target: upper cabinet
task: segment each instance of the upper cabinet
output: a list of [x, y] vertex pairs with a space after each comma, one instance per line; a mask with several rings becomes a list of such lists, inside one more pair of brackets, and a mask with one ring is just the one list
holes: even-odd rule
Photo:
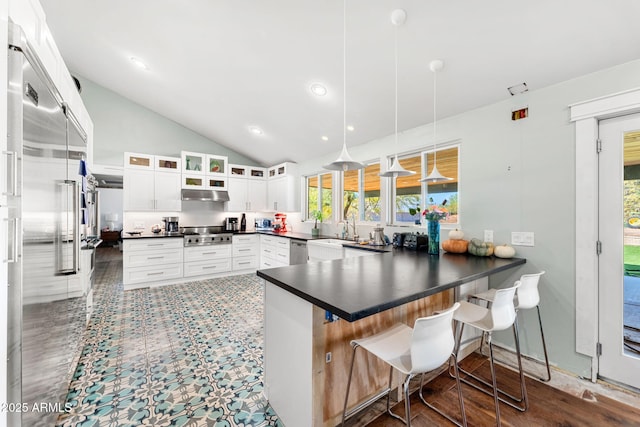
[[287, 212], [295, 212], [300, 211], [298, 165], [289, 161], [281, 164], [268, 168], [268, 186], [267, 190], [268, 200], [267, 206], [268, 210]]
[[181, 211], [181, 159], [167, 156], [158, 156], [136, 153], [124, 153], [123, 191], [123, 210], [128, 211]]
[[229, 166], [228, 188], [230, 200], [225, 205], [226, 210], [232, 212], [238, 212], [245, 211], [258, 212], [267, 210], [267, 192], [266, 169], [259, 167], [231, 164]]
[[193, 152], [181, 151], [182, 165], [182, 188], [189, 189], [202, 189], [227, 190], [228, 157], [222, 156]]

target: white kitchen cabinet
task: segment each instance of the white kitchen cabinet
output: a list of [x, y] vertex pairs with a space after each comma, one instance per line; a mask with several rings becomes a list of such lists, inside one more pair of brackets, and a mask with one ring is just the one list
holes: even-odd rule
[[232, 267], [231, 259], [232, 251], [231, 245], [225, 244], [219, 245], [193, 246], [184, 248], [184, 277], [191, 277], [207, 275], [212, 275], [231, 271]]
[[300, 210], [299, 201], [299, 194], [297, 182], [297, 178], [290, 176], [285, 176], [268, 180], [268, 189], [267, 187], [268, 203], [267, 210], [271, 211], [294, 212]]
[[154, 285], [159, 283], [180, 280], [183, 276], [183, 238], [143, 238], [141, 239], [125, 239], [123, 243], [123, 279], [125, 291], [145, 284]]
[[180, 174], [169, 172], [157, 172], [149, 170], [125, 169], [123, 175], [123, 207], [124, 211], [181, 211], [181, 191]]
[[181, 151], [182, 171], [183, 174], [194, 175], [205, 175], [206, 154], [186, 151]]
[[234, 271], [243, 270], [253, 270], [257, 269], [259, 265], [260, 245], [260, 236], [256, 234], [252, 234], [250, 235], [234, 235], [232, 248], [233, 262], [232, 268]]
[[181, 160], [178, 158], [126, 152], [124, 156], [123, 187], [123, 211], [181, 211], [181, 180], [180, 170]]
[[286, 162], [279, 165], [274, 166], [268, 169], [267, 208], [268, 211], [296, 212], [300, 210], [299, 201], [299, 185], [298, 168], [296, 163]]
[[230, 201], [225, 203], [225, 210], [231, 212], [239, 212], [243, 211], [258, 212], [267, 211], [267, 181], [263, 179], [253, 179], [233, 176], [228, 178], [228, 189]]
[[264, 235], [260, 235], [260, 268], [270, 268], [275, 267], [288, 266], [290, 261], [290, 239], [285, 237], [272, 236]]

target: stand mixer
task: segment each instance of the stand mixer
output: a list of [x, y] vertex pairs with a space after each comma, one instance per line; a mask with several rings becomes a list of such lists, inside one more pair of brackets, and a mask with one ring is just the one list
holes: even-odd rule
[[283, 233], [287, 232], [286, 223], [286, 217], [287, 215], [283, 213], [277, 213], [274, 215], [275, 221], [274, 219], [273, 231], [276, 232]]

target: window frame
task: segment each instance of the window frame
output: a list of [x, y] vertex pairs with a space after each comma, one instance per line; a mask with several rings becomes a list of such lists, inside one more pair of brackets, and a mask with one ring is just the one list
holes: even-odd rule
[[[452, 141], [450, 142], [436, 145], [435, 150], [433, 146], [426, 148], [406, 152], [398, 155], [398, 160], [420, 156], [421, 160], [420, 175], [415, 175], [417, 180], [423, 179], [427, 176], [428, 172], [427, 156], [435, 151], [437, 153], [457, 147], [457, 168], [458, 172], [457, 181], [458, 209], [457, 218], [457, 222], [442, 222], [440, 227], [447, 228], [453, 228], [460, 227], [460, 221], [461, 217], [460, 208], [460, 200], [461, 188], [460, 171], [461, 141]], [[397, 227], [412, 227], [417, 228], [425, 226], [405, 221], [396, 221], [396, 198], [397, 194], [396, 187], [396, 178], [388, 179], [387, 188], [388, 199], [387, 202], [387, 225]], [[420, 199], [420, 213], [426, 208], [429, 195], [427, 182], [421, 182]], [[386, 157], [388, 169], [396, 155], [390, 155]], [[423, 222], [422, 216], [420, 221]]]
[[332, 183], [331, 192], [332, 190], [331, 203], [331, 210], [332, 208], [331, 216], [322, 220], [323, 223], [333, 223], [334, 221], [336, 209], [336, 185], [338, 184], [335, 173], [331, 171], [320, 171], [315, 173], [309, 174], [303, 176], [304, 190], [303, 196], [304, 196], [302, 201], [304, 205], [303, 211], [304, 215], [303, 221], [315, 223], [315, 219], [309, 218], [310, 213], [309, 210], [309, 178], [316, 178], [318, 181], [318, 185], [317, 206], [322, 207], [322, 176], [325, 175], [330, 174]]
[[[365, 184], [364, 179], [365, 169], [369, 166], [376, 164], [380, 165], [380, 169], [382, 166], [382, 158], [376, 158], [363, 162], [364, 168], [358, 170], [358, 191], [359, 195], [358, 200], [358, 211], [359, 215], [356, 219], [356, 224], [369, 225], [375, 225], [380, 223], [385, 216], [384, 209], [383, 210], [386, 189], [383, 184], [382, 177], [379, 177], [379, 184], [381, 212], [380, 213], [381, 219], [378, 221], [364, 220], [365, 210]], [[338, 198], [339, 206], [336, 210], [339, 214], [338, 222], [344, 222], [348, 218], [342, 218], [342, 214], [344, 206], [344, 172], [339, 172], [340, 184], [340, 197]]]

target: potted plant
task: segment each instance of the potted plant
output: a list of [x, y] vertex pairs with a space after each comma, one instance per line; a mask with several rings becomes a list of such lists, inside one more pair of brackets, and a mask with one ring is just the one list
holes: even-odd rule
[[312, 236], [314, 237], [318, 237], [319, 235], [318, 221], [322, 222], [323, 218], [323, 213], [319, 210], [315, 210], [310, 213], [311, 217], [315, 219], [315, 223], [313, 228], [312, 229]]

